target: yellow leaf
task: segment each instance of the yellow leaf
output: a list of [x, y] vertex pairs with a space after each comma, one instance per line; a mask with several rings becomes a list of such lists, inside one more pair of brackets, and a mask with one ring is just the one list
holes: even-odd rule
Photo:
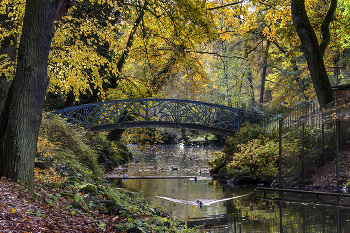
[[16, 213], [16, 209], [12, 208], [11, 212], [13, 213], [11, 214], [15, 214]]

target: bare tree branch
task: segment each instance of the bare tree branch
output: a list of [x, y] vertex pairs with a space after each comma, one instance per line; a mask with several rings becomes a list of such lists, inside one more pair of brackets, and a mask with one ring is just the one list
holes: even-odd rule
[[214, 10], [224, 8], [229, 6], [236, 5], [244, 2], [242, 1], [239, 2], [231, 3], [220, 6], [209, 8], [206, 10]]
[[222, 55], [216, 52], [212, 52], [200, 51], [190, 51], [186, 50], [186, 52], [194, 53], [205, 54], [213, 55], [217, 56], [221, 58], [235, 58], [239, 59], [246, 60], [246, 58], [238, 56], [228, 56]]

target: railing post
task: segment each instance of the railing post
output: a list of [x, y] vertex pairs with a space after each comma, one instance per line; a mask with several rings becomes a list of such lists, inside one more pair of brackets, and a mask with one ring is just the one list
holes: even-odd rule
[[337, 119], [336, 122], [336, 174], [337, 188], [337, 192], [339, 189], [339, 161], [340, 145], [340, 123], [341, 123], [339, 119]]
[[241, 116], [240, 111], [238, 108], [237, 113], [238, 111], [237, 117], [238, 115], [238, 129], [237, 130], [241, 129], [240, 128], [240, 114]]
[[116, 124], [115, 122], [116, 126], [117, 127], [118, 127], [119, 121], [119, 102], [117, 99], [116, 104]]
[[282, 202], [279, 203], [279, 207], [280, 217], [279, 215], [280, 219], [280, 233], [283, 233], [283, 223], [282, 219], [283, 217], [282, 206]]
[[338, 205], [337, 207], [337, 233], [341, 232], [340, 219], [341, 215], [340, 217], [340, 209]]
[[179, 111], [178, 106], [178, 100], [176, 100], [175, 103], [175, 115], [178, 126], [179, 128], [180, 126]]
[[279, 123], [279, 188], [282, 188], [282, 158], [282, 132], [283, 122], [283, 118], [284, 117], [280, 118]]
[[[146, 122], [149, 122], [149, 110], [148, 105], [148, 101], [146, 98], [145, 105], [146, 114], [145, 119], [146, 117]], [[141, 102], [140, 104], [140, 110], [141, 108]]]
[[325, 151], [324, 153], [325, 142], [324, 127], [324, 125], [322, 121], [321, 136], [321, 151], [322, 159], [322, 163], [325, 162], [325, 157], [324, 155]]
[[301, 172], [300, 187], [301, 190], [301, 187], [305, 179], [305, 167], [304, 156], [305, 150], [304, 152], [305, 143], [305, 139], [304, 135], [305, 131], [305, 126], [304, 122], [302, 122], [302, 126], [301, 139], [302, 143], [301, 154]]

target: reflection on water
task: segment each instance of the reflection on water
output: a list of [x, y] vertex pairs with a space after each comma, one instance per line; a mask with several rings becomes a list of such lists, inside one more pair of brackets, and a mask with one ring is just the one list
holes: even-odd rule
[[[142, 191], [150, 200], [153, 207], [161, 207], [164, 211], [190, 226], [202, 225], [201, 232], [310, 232], [345, 232], [350, 232], [350, 206], [345, 206], [349, 200], [339, 199], [332, 200], [328, 197], [319, 199], [314, 197], [285, 193], [281, 196], [276, 193], [269, 194], [264, 199], [262, 191], [255, 191], [255, 187], [243, 186], [232, 186], [220, 184], [216, 180], [211, 180], [208, 174], [209, 168], [207, 163], [212, 157], [212, 151], [221, 149], [219, 148], [204, 147], [185, 148], [177, 146], [158, 146], [143, 152], [134, 152], [134, 163], [116, 170], [116, 174], [132, 176], [197, 176], [199, 179], [131, 179], [124, 181], [118, 181], [127, 189], [133, 191]], [[330, 204], [324, 205], [325, 201]], [[336, 205], [340, 203], [342, 206]]]

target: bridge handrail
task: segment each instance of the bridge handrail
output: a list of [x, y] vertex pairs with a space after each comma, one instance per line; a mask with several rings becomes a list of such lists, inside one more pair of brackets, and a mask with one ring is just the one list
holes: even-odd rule
[[[219, 107], [220, 108], [232, 109], [236, 109], [242, 111], [241, 109], [228, 106], [210, 103], [199, 101], [195, 101], [179, 99], [171, 99], [153, 98], [143, 98], [139, 99], [128, 99], [114, 100], [102, 102], [98, 102], [87, 104], [80, 105], [76, 106], [73, 106], [58, 110], [53, 111], [52, 113], [57, 114], [60, 112], [63, 112], [63, 110], [70, 110], [78, 108], [84, 106], [88, 106], [96, 104], [96, 105], [112, 103], [121, 102], [129, 102], [148, 101], [162, 101], [175, 102], [194, 103], [199, 103], [203, 105]], [[248, 110], [243, 110], [244, 111], [250, 111]]]

